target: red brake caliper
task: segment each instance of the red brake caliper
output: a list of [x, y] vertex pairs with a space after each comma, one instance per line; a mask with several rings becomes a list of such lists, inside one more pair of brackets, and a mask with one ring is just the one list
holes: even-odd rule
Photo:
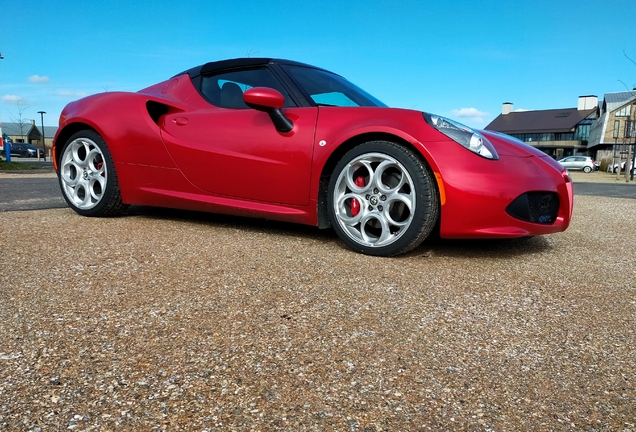
[[[353, 217], [357, 216], [359, 214], [360, 208], [360, 204], [358, 200], [356, 199], [352, 199], [351, 202], [351, 212]], [[358, 176], [354, 181], [354, 184], [359, 187], [363, 187], [365, 186], [364, 179], [362, 176]]]

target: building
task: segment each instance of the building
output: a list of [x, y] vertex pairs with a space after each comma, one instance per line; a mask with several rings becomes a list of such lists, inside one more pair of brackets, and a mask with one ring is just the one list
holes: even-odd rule
[[505, 102], [502, 107], [502, 113], [491, 122], [485, 129], [505, 133], [521, 140], [543, 151], [556, 159], [576, 154], [587, 154], [590, 129], [598, 115], [598, 96], [579, 96], [577, 107], [558, 109], [523, 111], [514, 111], [513, 103]]
[[[21, 142], [30, 143], [38, 147], [43, 148], [41, 127], [36, 125], [35, 120], [31, 120], [20, 123], [2, 122], [2, 134], [11, 138], [11, 142]], [[53, 139], [58, 129], [58, 126], [44, 126], [44, 136], [46, 143], [46, 149], [51, 149], [52, 147]]]
[[614, 158], [626, 159], [629, 154], [628, 145], [633, 144], [636, 137], [634, 130], [634, 124], [636, 120], [636, 89], [631, 91], [606, 93], [602, 102], [599, 107], [599, 115], [597, 121], [592, 125], [588, 142], [588, 153], [601, 163], [601, 169], [605, 170], [608, 164], [614, 163]]

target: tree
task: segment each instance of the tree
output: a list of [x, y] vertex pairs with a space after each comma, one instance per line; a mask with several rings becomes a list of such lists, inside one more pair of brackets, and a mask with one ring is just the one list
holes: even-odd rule
[[9, 117], [12, 122], [18, 125], [18, 129], [23, 141], [23, 142], [27, 142], [26, 133], [31, 122], [24, 118], [23, 114], [30, 106], [23, 106], [20, 99], [16, 99], [16, 103], [18, 115], [16, 119], [9, 110]]

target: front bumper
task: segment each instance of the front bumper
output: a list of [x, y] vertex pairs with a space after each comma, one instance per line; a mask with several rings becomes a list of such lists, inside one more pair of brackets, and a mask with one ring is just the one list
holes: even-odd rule
[[[525, 157], [502, 155], [498, 161], [492, 161], [477, 157], [453, 159], [444, 157], [437, 161], [444, 186], [446, 199], [441, 211], [440, 235], [444, 238], [508, 238], [534, 236], [564, 231], [569, 225], [571, 219], [573, 206], [573, 189], [567, 173], [548, 157], [529, 156]], [[528, 208], [526, 212], [518, 203], [529, 197], [533, 199], [540, 198], [551, 195], [554, 199], [550, 202], [537, 204], [526, 201]]]

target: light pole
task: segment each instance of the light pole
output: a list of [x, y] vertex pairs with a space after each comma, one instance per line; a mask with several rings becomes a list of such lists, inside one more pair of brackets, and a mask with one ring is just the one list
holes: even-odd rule
[[[43, 115], [47, 113], [43, 111], [38, 111], [38, 112], [41, 116], [41, 121], [42, 131], [41, 129], [42, 134], [43, 148], [44, 152], [44, 156], [43, 160], [46, 161], [46, 149], [45, 136], [43, 119]], [[38, 159], [39, 157], [39, 150], [38, 152]]]

